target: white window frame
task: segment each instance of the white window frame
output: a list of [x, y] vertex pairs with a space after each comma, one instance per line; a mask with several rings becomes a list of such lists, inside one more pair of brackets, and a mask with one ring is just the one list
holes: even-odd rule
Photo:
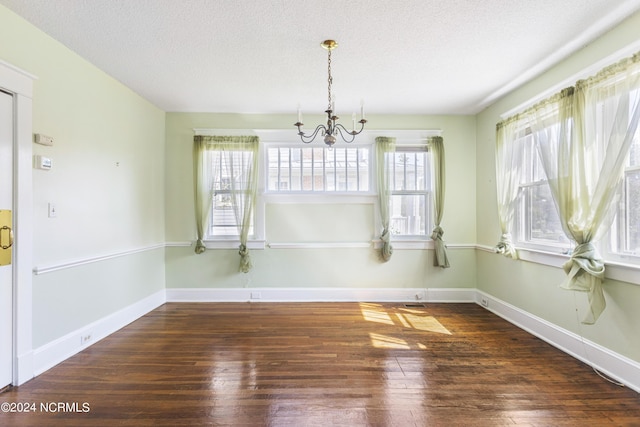
[[[369, 142], [353, 142], [348, 144], [336, 143], [341, 145], [337, 149], [348, 148], [354, 148], [352, 149], [367, 148], [368, 175], [366, 179], [368, 190], [305, 190], [301, 188], [294, 190], [268, 190], [269, 181], [268, 156], [268, 150], [272, 148], [309, 149], [320, 149], [328, 150], [322, 141], [315, 141], [306, 145], [299, 140], [295, 142], [265, 142], [263, 148], [263, 156], [261, 160], [264, 169], [261, 174], [264, 181], [264, 189], [263, 193], [269, 202], [285, 201], [290, 198], [301, 200], [308, 200], [312, 198], [316, 198], [320, 200], [341, 200], [349, 203], [347, 200], [351, 199], [356, 200], [361, 197], [369, 198], [376, 195], [373, 184], [373, 179], [375, 172], [373, 165], [374, 160], [373, 145]], [[357, 167], [355, 172], [359, 174]], [[335, 146], [331, 151], [336, 150]]]
[[[264, 185], [260, 171], [263, 166], [262, 144], [259, 144], [258, 159], [258, 180], [256, 200], [253, 212], [253, 233], [248, 237], [247, 244], [248, 249], [253, 250], [261, 250], [265, 249], [265, 225], [264, 202], [262, 197]], [[232, 235], [215, 235], [211, 234], [212, 226], [210, 223], [205, 231], [205, 233], [203, 241], [207, 249], [238, 249], [240, 242], [238, 234]], [[232, 136], [255, 135], [255, 132], [251, 130], [235, 129], [210, 129], [194, 128], [193, 130], [195, 135]], [[213, 217], [213, 198], [210, 216], [211, 221]]]
[[[527, 144], [530, 146], [522, 148], [522, 165], [517, 204], [514, 214], [514, 240], [516, 247], [535, 250], [549, 253], [568, 254], [572, 249], [572, 245], [570, 241], [562, 242], [543, 239], [537, 239], [531, 236], [532, 213], [527, 198], [531, 196], [531, 189], [538, 187], [548, 187], [548, 182], [543, 170], [537, 171], [536, 166], [541, 167], [536, 148], [535, 148], [532, 136], [528, 131], [526, 135], [513, 143]], [[560, 237], [565, 238], [564, 233]]]
[[[623, 172], [624, 176], [622, 183], [621, 196], [621, 201], [616, 216], [610, 230], [602, 239], [600, 243], [600, 249], [605, 259], [622, 265], [634, 265], [640, 267], [640, 250], [636, 251], [619, 250], [621, 246], [625, 246], [627, 239], [629, 221], [627, 221], [627, 207], [630, 203], [627, 191], [628, 186], [627, 183], [631, 175], [636, 175], [640, 174], [640, 162], [633, 166], [627, 158], [627, 164]], [[633, 144], [640, 150], [640, 127], [636, 133]], [[640, 201], [635, 202], [640, 204]]]
[[[415, 144], [397, 143], [394, 155], [398, 153], [426, 153], [424, 166], [425, 172], [425, 177], [424, 190], [396, 190], [392, 188], [390, 192], [390, 196], [407, 195], [423, 196], [425, 205], [425, 229], [424, 234], [391, 234], [391, 241], [393, 246], [398, 242], [423, 242], [431, 240], [430, 236], [433, 228], [433, 190], [432, 167], [433, 160], [431, 153], [426, 143], [422, 144]], [[392, 180], [395, 178], [395, 171]], [[390, 222], [394, 221], [391, 218]]]

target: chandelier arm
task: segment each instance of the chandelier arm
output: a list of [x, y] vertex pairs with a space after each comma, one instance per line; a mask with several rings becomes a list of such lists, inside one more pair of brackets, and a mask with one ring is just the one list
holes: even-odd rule
[[[356, 135], [362, 131], [362, 129], [361, 128], [360, 132], [355, 133], [351, 133], [353, 132], [347, 130], [343, 125], [338, 123], [339, 124], [335, 124], [335, 129], [334, 133], [337, 131], [346, 143], [350, 143], [354, 141]], [[349, 137], [349, 139], [345, 137], [346, 133]]]
[[299, 125], [295, 124], [298, 126], [298, 131], [299, 129], [298, 135], [300, 136], [303, 143], [308, 144], [312, 142], [316, 137], [318, 133], [322, 129], [325, 133], [327, 128], [323, 125], [318, 125], [315, 129], [313, 133], [309, 135], [305, 135], [303, 131], [301, 129], [301, 124]]

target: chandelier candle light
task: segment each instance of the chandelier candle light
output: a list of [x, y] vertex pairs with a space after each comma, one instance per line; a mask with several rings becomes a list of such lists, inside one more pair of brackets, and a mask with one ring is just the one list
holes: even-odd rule
[[348, 130], [341, 124], [335, 122], [340, 118], [334, 114], [335, 108], [335, 95], [332, 94], [332, 84], [333, 80], [331, 72], [331, 54], [333, 49], [337, 48], [338, 44], [333, 40], [326, 40], [321, 43], [322, 47], [328, 51], [328, 106], [325, 112], [327, 115], [327, 122], [326, 126], [321, 124], [316, 127], [313, 133], [306, 136], [302, 129], [302, 113], [298, 106], [298, 121], [293, 125], [298, 127], [298, 134], [301, 138], [302, 142], [309, 143], [313, 141], [319, 132], [323, 135], [325, 144], [330, 148], [335, 144], [338, 133], [345, 142], [350, 143], [354, 141], [356, 135], [360, 134], [364, 129], [365, 124], [364, 103], [361, 101], [361, 118], [358, 122], [360, 125], [360, 129], [356, 131], [356, 114], [352, 113], [352, 119], [353, 131]]

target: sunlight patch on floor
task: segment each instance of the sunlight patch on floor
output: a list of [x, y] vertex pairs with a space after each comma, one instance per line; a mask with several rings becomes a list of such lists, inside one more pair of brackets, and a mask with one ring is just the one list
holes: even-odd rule
[[404, 324], [410, 324], [412, 328], [418, 330], [431, 332], [449, 335], [452, 333], [444, 327], [436, 318], [432, 316], [416, 315], [408, 313], [402, 314], [398, 312], [397, 316], [404, 319], [404, 321], [400, 321]]
[[361, 303], [360, 307], [362, 315], [365, 320], [384, 324], [393, 325], [394, 323], [390, 316], [383, 308], [376, 304]]
[[386, 335], [374, 333], [369, 333], [372, 344], [375, 348], [396, 349], [410, 349], [410, 347], [406, 341], [402, 339]]

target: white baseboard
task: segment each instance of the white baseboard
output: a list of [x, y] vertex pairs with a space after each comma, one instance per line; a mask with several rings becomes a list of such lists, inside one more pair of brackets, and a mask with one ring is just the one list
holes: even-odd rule
[[640, 393], [640, 363], [634, 361], [599, 345], [576, 334], [522, 310], [514, 306], [476, 289], [477, 297], [476, 302], [495, 314], [588, 365], [639, 393]]
[[[33, 372], [36, 376], [40, 374], [102, 339], [141, 317], [166, 302], [165, 290], [161, 290], [133, 304], [57, 339], [38, 348], [33, 351]], [[82, 337], [90, 337], [83, 344]]]
[[456, 289], [414, 288], [336, 288], [324, 287], [322, 288], [244, 288], [240, 289], [224, 288], [217, 289], [213, 288], [167, 288], [167, 302], [262, 302], [356, 302], [360, 301], [375, 302], [413, 302], [417, 301], [438, 302], [475, 302], [475, 289], [470, 288]]

